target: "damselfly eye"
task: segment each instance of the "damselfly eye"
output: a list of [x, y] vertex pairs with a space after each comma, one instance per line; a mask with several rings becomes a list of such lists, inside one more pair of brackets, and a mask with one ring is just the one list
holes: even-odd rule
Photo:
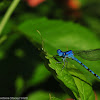
[[63, 52], [59, 49], [58, 48], [57, 53]]

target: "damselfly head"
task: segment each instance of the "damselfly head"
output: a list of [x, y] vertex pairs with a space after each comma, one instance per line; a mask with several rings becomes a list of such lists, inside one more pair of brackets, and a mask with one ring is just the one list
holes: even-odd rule
[[59, 49], [58, 48], [57, 52], [59, 56], [62, 56], [63, 54], [63, 52]]

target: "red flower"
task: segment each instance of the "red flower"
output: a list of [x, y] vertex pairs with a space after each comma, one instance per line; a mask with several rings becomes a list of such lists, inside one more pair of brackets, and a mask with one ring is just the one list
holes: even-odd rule
[[29, 6], [31, 7], [35, 7], [39, 5], [40, 4], [46, 0], [26, 0]]
[[81, 5], [79, 1], [80, 0], [68, 0], [68, 5], [71, 9], [75, 10], [80, 9], [80, 5]]

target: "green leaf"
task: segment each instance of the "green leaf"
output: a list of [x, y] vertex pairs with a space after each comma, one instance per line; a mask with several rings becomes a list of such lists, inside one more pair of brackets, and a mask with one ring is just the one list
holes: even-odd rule
[[[31, 40], [32, 40], [35, 45], [40, 48], [40, 46], [36, 44], [38, 43], [42, 44], [40, 35], [37, 32], [37, 30], [39, 30], [43, 39], [44, 45], [44, 49], [46, 53], [46, 58], [49, 59], [49, 67], [54, 70], [56, 74], [53, 75], [72, 91], [77, 99], [80, 98], [82, 99], [80, 100], [94, 100], [94, 92], [93, 92], [91, 84], [92, 84], [92, 81], [94, 81], [95, 77], [80, 65], [77, 62], [73, 61], [70, 59], [68, 64], [67, 69], [65, 67], [62, 71], [63, 64], [56, 64], [56, 62], [52, 57], [57, 54], [56, 51], [57, 49], [61, 49], [63, 51], [67, 51], [67, 47], [71, 50], [83, 50], [94, 49], [99, 48], [100, 41], [97, 38], [94, 33], [93, 33], [89, 30], [77, 24], [70, 22], [64, 22], [60, 20], [49, 20], [45, 18], [40, 18], [42, 19], [30, 20], [26, 21], [20, 25], [19, 26], [19, 30], [24, 34]], [[100, 61], [90, 62], [92, 61], [87, 61], [79, 57], [75, 56], [76, 57], [86, 65], [86, 66], [91, 67], [91, 69], [99, 75], [100, 71], [98, 70], [100, 65]], [[93, 66], [97, 66], [95, 68], [95, 70]]]
[[16, 94], [17, 96], [21, 95], [22, 91], [23, 93], [24, 87], [24, 83], [25, 83], [22, 77], [19, 76], [16, 80], [15, 83], [16, 90]]
[[[64, 84], [65, 85], [73, 91], [74, 94], [78, 94], [78, 89], [77, 89], [77, 86], [75, 85], [75, 83], [70, 73], [68, 72], [68, 70], [65, 70], [66, 68], [64, 70], [62, 70], [62, 65], [61, 64], [56, 64], [56, 61], [52, 58], [52, 56], [49, 55], [48, 53], [46, 58], [49, 59], [50, 64], [49, 65], [52, 69], [55, 70], [56, 73], [55, 75], [59, 80], [61, 80]], [[55, 64], [56, 64], [56, 65]]]
[[36, 91], [36, 92], [29, 94], [28, 99], [29, 100], [49, 100], [49, 93], [42, 91]]
[[[67, 66], [67, 70], [65, 67], [62, 71], [62, 65], [55, 65], [56, 63], [56, 61], [50, 57], [49, 56], [48, 54], [47, 57], [49, 60], [50, 64], [49, 65], [52, 69], [56, 71], [56, 75], [58, 79], [62, 81], [64, 84], [65, 85], [70, 89], [71, 89], [74, 94], [78, 100], [78, 95], [79, 97], [80, 96], [82, 100], [94, 100], [94, 93], [92, 89], [92, 85], [91, 87], [89, 83], [85, 83], [87, 82], [84, 76], [83, 76], [81, 72], [80, 74], [80, 70], [78, 73], [78, 70], [72, 65]], [[76, 77], [80, 77], [81, 78], [79, 79], [79, 78]], [[77, 72], [74, 71], [75, 69], [76, 71]], [[89, 93], [86, 92], [87, 90], [88, 92]], [[82, 79], [84, 79], [82, 80], [79, 80]], [[83, 80], [85, 80], [84, 82]], [[71, 76], [72, 75], [74, 76]], [[79, 92], [79, 95], [78, 94]]]
[[30, 85], [34, 86], [32, 85], [37, 85], [43, 82], [45, 81], [43, 80], [45, 80], [50, 76], [50, 72], [45, 68], [44, 64], [39, 64], [36, 68], [32, 75], [32, 76], [28, 81], [27, 83], [30, 87]]

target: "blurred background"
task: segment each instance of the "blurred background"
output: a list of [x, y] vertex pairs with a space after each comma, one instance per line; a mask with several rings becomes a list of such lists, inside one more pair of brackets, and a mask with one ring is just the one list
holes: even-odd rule
[[[72, 98], [75, 96], [71, 95], [69, 94], [71, 93], [65, 94], [65, 93], [63, 89], [59, 86], [59, 82], [55, 80], [55, 79], [52, 75], [46, 68], [44, 64], [44, 60], [41, 57], [41, 48], [40, 44], [31, 42], [31, 39], [26, 35], [22, 32], [20, 31], [18, 27], [27, 20], [34, 19], [34, 21], [41, 18], [45, 17], [49, 20], [61, 20], [65, 22], [66, 23], [71, 21], [71, 22], [79, 24], [81, 26], [86, 28], [91, 31], [99, 42], [100, 44], [100, 1], [98, 0], [21, 0], [17, 5], [11, 16], [5, 25], [2, 29], [2, 31], [0, 34], [0, 96], [11, 96], [29, 97], [29, 100], [46, 100], [50, 99], [51, 95], [57, 97], [62, 99], [60, 100], [74, 100], [70, 98]], [[1, 23], [3, 19], [6, 12], [10, 6], [12, 4], [13, 0], [0, 0], [0, 23]], [[96, 99], [94, 100], [100, 100], [100, 89], [99, 82], [95, 82], [93, 85], [94, 91], [95, 89]], [[91, 43], [95, 42], [91, 39]], [[99, 88], [94, 86], [99, 86]], [[38, 45], [39, 49], [36, 45]], [[55, 38], [56, 40], [56, 35]]]

